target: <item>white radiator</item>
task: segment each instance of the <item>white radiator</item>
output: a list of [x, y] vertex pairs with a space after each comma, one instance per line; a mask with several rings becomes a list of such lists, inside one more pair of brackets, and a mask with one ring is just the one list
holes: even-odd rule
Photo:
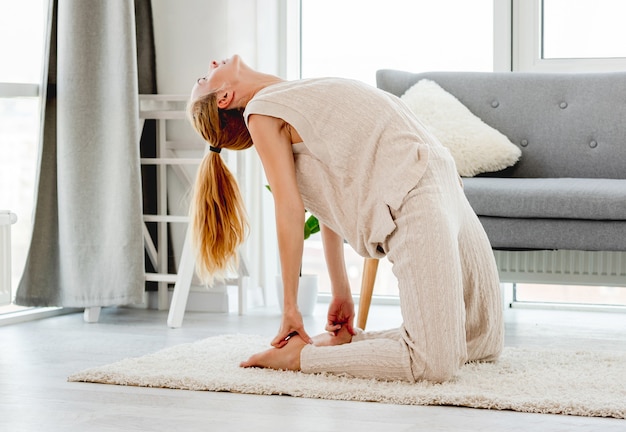
[[0, 306], [10, 304], [11, 302], [11, 271], [11, 225], [16, 222], [17, 219], [15, 214], [5, 210], [0, 210]]
[[538, 251], [494, 251], [500, 277], [502, 282], [536, 283], [609, 286], [626, 286], [626, 252], [602, 251], [546, 250]]

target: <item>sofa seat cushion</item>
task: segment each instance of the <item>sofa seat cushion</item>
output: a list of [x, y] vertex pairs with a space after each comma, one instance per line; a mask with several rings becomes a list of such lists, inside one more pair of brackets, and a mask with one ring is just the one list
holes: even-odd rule
[[475, 212], [480, 216], [484, 216], [521, 219], [528, 218], [626, 221], [626, 179], [555, 178], [512, 178], [478, 177], [464, 179], [465, 193]]
[[603, 251], [626, 251], [626, 221], [610, 221], [559, 219], [525, 218], [507, 218], [484, 216], [479, 216], [480, 220], [494, 249], [512, 250], [557, 250], [561, 249], [572, 250]]

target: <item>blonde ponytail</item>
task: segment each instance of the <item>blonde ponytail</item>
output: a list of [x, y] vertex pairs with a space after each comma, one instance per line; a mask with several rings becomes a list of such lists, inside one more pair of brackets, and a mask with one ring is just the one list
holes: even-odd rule
[[191, 226], [193, 238], [193, 243], [196, 254], [196, 267], [198, 275], [204, 282], [211, 283], [215, 276], [221, 279], [224, 271], [233, 266], [237, 260], [237, 248], [245, 239], [247, 228], [246, 214], [242, 199], [234, 177], [218, 154], [213, 152], [208, 152], [200, 164], [197, 175], [191, 208]]
[[[226, 270], [233, 267], [237, 261], [237, 250], [246, 237], [248, 226], [245, 209], [236, 180], [218, 152], [208, 151], [198, 169], [190, 211], [190, 225], [196, 257], [196, 272], [203, 281], [210, 284], [215, 277], [221, 278]], [[253, 143], [243, 119], [243, 112], [239, 110], [218, 110], [215, 92], [190, 102], [188, 109], [189, 118], [194, 128], [211, 146], [221, 149], [242, 150], [250, 147]]]

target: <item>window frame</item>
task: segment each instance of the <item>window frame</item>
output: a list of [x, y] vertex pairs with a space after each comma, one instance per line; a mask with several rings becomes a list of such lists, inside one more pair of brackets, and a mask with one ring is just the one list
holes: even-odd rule
[[28, 97], [39, 97], [40, 93], [40, 85], [32, 83], [16, 83], [0, 82], [0, 98]]

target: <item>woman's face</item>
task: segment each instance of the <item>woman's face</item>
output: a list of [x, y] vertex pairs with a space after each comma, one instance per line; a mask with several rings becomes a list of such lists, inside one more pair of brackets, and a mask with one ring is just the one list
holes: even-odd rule
[[234, 54], [231, 58], [219, 61], [212, 60], [206, 75], [198, 79], [192, 90], [192, 98], [196, 98], [204, 95], [216, 90], [229, 87], [237, 80], [240, 68], [242, 64], [240, 57]]

